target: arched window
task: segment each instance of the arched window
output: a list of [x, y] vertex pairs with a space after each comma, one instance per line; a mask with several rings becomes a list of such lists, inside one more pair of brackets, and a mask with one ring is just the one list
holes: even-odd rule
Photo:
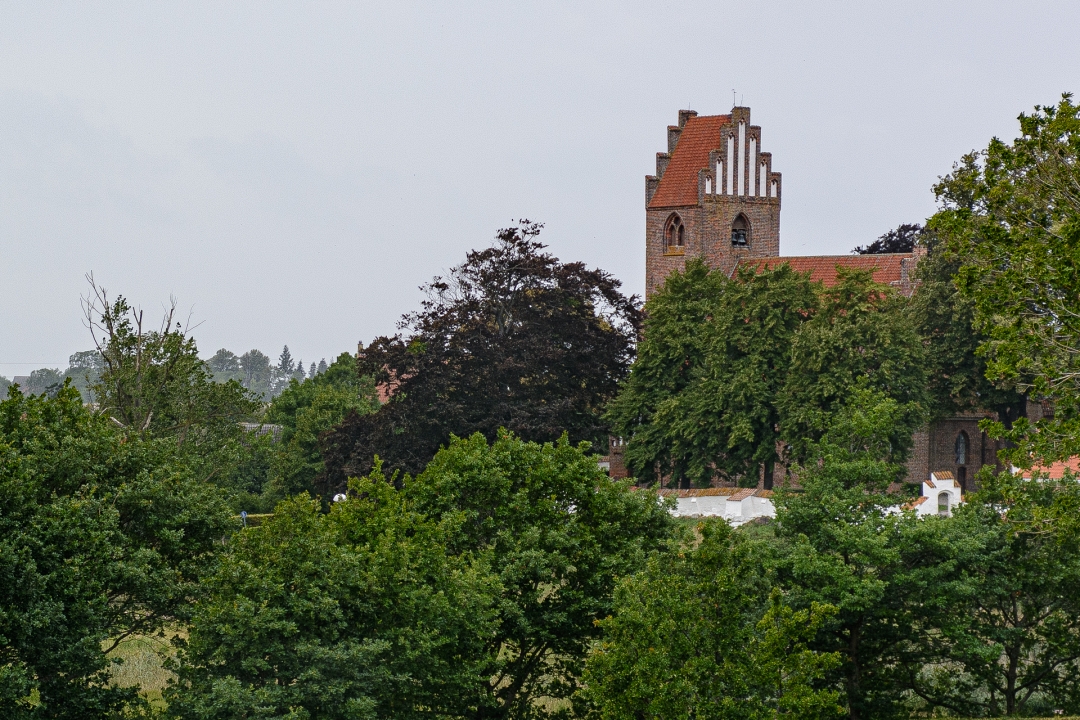
[[668, 220], [665, 230], [665, 241], [669, 250], [682, 250], [685, 240], [685, 229], [680, 217], [674, 213]]
[[733, 247], [745, 247], [749, 245], [750, 239], [750, 227], [749, 223], [744, 215], [740, 214], [736, 218], [732, 225], [731, 238], [731, 243]]
[[948, 516], [950, 513], [950, 496], [948, 492], [941, 492], [938, 496], [938, 514], [942, 516]]
[[955, 457], [956, 465], [961, 466], [967, 464], [967, 461], [969, 448], [968, 435], [962, 431], [956, 436], [955, 447]]

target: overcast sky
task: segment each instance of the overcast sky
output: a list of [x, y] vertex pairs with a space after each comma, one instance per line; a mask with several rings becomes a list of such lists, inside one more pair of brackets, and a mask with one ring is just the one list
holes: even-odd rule
[[931, 186], [964, 152], [1016, 134], [1016, 115], [1080, 87], [1080, 2], [816, 2], [478, 3], [186, 2], [178, 3], [6, 2], [0, 5], [0, 374], [10, 377], [44, 365], [64, 369], [70, 353], [91, 346], [78, 306], [88, 272], [156, 317], [171, 295], [193, 319], [201, 353], [259, 348], [276, 358], [284, 344], [308, 364], [395, 329], [396, 318], [420, 303], [417, 286], [489, 243], [496, 229], [521, 216], [546, 223], [543, 238], [559, 257], [603, 267], [638, 294], [644, 287], [644, 182], [681, 107], [712, 115], [729, 111], [733, 98], [748, 106], [783, 181], [782, 254], [846, 253], [900, 223], [920, 221], [935, 210]]

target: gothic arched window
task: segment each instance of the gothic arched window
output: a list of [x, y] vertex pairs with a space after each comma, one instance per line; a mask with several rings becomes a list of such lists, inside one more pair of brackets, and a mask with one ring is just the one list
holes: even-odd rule
[[966, 465], [969, 449], [968, 437], [966, 433], [962, 431], [956, 436], [955, 447], [955, 455], [956, 465]]
[[733, 247], [745, 247], [749, 245], [750, 239], [750, 226], [748, 221], [743, 214], [739, 214], [736, 218], [732, 225], [731, 236], [731, 243]]
[[680, 217], [676, 214], [672, 214], [667, 223], [665, 230], [665, 236], [666, 246], [671, 250], [682, 250], [685, 240], [685, 229]]

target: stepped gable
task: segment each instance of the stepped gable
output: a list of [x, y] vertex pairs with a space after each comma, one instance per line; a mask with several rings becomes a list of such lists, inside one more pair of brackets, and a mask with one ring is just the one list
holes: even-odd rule
[[736, 267], [750, 267], [758, 271], [766, 268], [772, 269], [786, 263], [792, 270], [801, 273], [809, 273], [812, 281], [821, 282], [827, 287], [833, 287], [837, 282], [837, 266], [847, 269], [872, 271], [875, 282], [895, 287], [905, 295], [909, 295], [913, 289], [913, 280], [911, 275], [917, 260], [916, 253], [896, 254], [819, 256], [781, 256], [765, 258], [741, 258]]
[[683, 126], [676, 146], [655, 193], [648, 204], [649, 209], [698, 205], [699, 196], [699, 171], [710, 166], [710, 152], [721, 146], [721, 126], [731, 123], [731, 115], [691, 116]]

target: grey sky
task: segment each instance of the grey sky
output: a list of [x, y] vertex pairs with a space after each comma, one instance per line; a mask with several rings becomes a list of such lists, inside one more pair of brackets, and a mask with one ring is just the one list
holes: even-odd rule
[[89, 3], [4, 3], [0, 8], [0, 373], [9, 377], [42, 365], [65, 368], [68, 354], [91, 345], [78, 309], [87, 271], [156, 317], [171, 294], [193, 315], [200, 351], [261, 349], [275, 357], [284, 343], [308, 364], [394, 330], [395, 319], [419, 304], [418, 286], [520, 216], [547, 223], [543, 238], [562, 259], [578, 259], [614, 272], [631, 292], [643, 291], [644, 179], [665, 144], [665, 128], [687, 104], [705, 115], [729, 111], [733, 87], [763, 130], [763, 147], [785, 179], [780, 243], [784, 254], [845, 253], [902, 222], [920, 221], [934, 210], [930, 186], [962, 154], [995, 136], [1015, 137], [1017, 114], [1080, 87], [1080, 2], [695, 2], [674, 3]]

